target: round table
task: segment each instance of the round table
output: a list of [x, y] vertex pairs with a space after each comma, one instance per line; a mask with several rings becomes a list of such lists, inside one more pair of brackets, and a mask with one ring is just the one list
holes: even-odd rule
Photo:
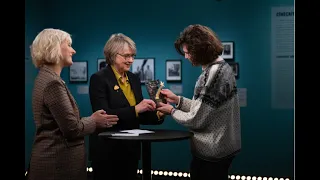
[[142, 169], [143, 171], [142, 176], [142, 180], [151, 180], [151, 142], [155, 142], [174, 141], [187, 139], [193, 136], [193, 133], [188, 131], [177, 130], [163, 129], [142, 129], [145, 130], [153, 131], [153, 133], [150, 133], [140, 134], [137, 136], [114, 136], [111, 134], [117, 133], [121, 133], [118, 131], [113, 131], [103, 132], [99, 134], [100, 137], [105, 138], [122, 140], [139, 141], [142, 143]]

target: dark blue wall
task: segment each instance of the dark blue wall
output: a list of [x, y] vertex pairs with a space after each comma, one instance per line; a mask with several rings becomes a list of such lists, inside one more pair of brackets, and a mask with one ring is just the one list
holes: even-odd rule
[[[294, 109], [284, 110], [271, 109], [271, 7], [286, 5], [293, 6], [294, 0], [271, 0], [262, 2], [251, 0], [244, 1], [230, 0], [224, 0], [220, 2], [212, 0], [200, 0], [194, 1], [190, 0], [180, 1], [165, 0], [159, 1], [119, 1], [115, 0], [109, 1], [96, 0], [92, 1], [60, 0], [44, 4], [35, 0], [26, 0], [26, 57], [30, 57], [28, 48], [37, 33], [46, 27], [59, 28], [72, 34], [73, 46], [77, 52], [73, 59], [77, 61], [89, 61], [89, 76], [97, 70], [97, 58], [103, 58], [103, 46], [111, 34], [119, 32], [126, 34], [135, 41], [138, 49], [137, 57], [155, 57], [156, 70], [155, 74], [157, 79], [165, 80], [165, 59], [182, 59], [182, 75], [183, 95], [192, 98], [194, 84], [201, 70], [199, 67], [195, 68], [191, 66], [189, 62], [176, 53], [173, 44], [174, 40], [187, 25], [197, 23], [207, 25], [217, 32], [222, 41], [235, 41], [235, 61], [240, 62], [240, 78], [238, 82], [238, 88], [247, 88], [247, 107], [241, 107], [242, 133], [242, 152], [234, 161], [231, 170], [233, 174], [287, 177], [293, 177], [294, 135]], [[162, 143], [154, 143], [152, 147], [152, 169], [188, 171], [190, 156], [189, 142], [181, 141]], [[34, 78], [37, 72], [29, 59], [26, 63], [26, 114], [25, 118], [26, 132], [26, 165], [29, 159], [34, 132], [34, 127], [31, 109], [31, 94]], [[91, 109], [88, 94], [77, 94], [77, 85], [67, 84], [79, 104], [82, 117], [91, 115]], [[158, 128], [173, 129], [185, 129], [176, 123], [170, 117]], [[68, 82], [68, 69], [66, 68], [61, 75]], [[145, 97], [147, 96], [144, 85], [142, 87]], [[167, 86], [171, 85], [165, 82]]]

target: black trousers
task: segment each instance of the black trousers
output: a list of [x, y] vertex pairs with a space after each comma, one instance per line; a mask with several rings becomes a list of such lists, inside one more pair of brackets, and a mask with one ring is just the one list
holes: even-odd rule
[[215, 162], [206, 161], [193, 156], [190, 167], [190, 172], [191, 180], [228, 180], [228, 171], [232, 161], [234, 157], [232, 157]]
[[139, 160], [130, 158], [115, 157], [107, 161], [92, 161], [93, 175], [93, 180], [120, 180], [124, 179], [129, 180], [137, 180], [137, 172]]

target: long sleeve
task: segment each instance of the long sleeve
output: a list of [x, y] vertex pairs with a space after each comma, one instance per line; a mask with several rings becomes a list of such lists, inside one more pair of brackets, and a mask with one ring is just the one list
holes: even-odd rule
[[176, 108], [185, 112], [189, 112], [191, 107], [192, 101], [191, 99], [185, 97], [179, 96], [179, 103], [178, 103]]
[[90, 132], [90, 133], [94, 131], [96, 128], [96, 123], [89, 117], [82, 117], [81, 120], [82, 124], [83, 122], [84, 127], [84, 131], [86, 132]]
[[[226, 62], [221, 62], [204, 68], [196, 83], [192, 100], [188, 100], [185, 98], [180, 98], [180, 102], [178, 106], [180, 110], [178, 108], [173, 111], [171, 115], [178, 123], [183, 125], [195, 134], [191, 139], [191, 150], [194, 155], [200, 158], [211, 161], [215, 161], [219, 159], [240, 152], [241, 146], [240, 112], [235, 76], [232, 69]], [[190, 110], [185, 112], [181, 110], [186, 110]]]
[[136, 119], [135, 107], [133, 106], [127, 106], [120, 108], [111, 108], [109, 107], [110, 99], [110, 94], [109, 89], [104, 76], [100, 76], [96, 74], [93, 74], [90, 79], [89, 93], [91, 102], [92, 110], [95, 111], [102, 109], [106, 111], [108, 115], [109, 114], [114, 114], [118, 116], [119, 120], [118, 124], [108, 129], [112, 129], [118, 127], [119, 125], [123, 127], [123, 128], [135, 126], [134, 125], [136, 122], [133, 120]]
[[213, 87], [214, 80], [213, 77], [214, 77], [218, 67], [218, 65], [214, 65], [208, 72], [201, 74], [196, 84], [195, 93], [192, 100], [184, 97], [180, 97], [179, 102], [177, 109], [172, 113], [172, 117], [179, 123], [191, 129], [201, 129], [207, 126], [211, 121], [213, 114], [215, 111], [215, 107], [211, 106], [211, 99], [210, 94], [214, 94], [216, 90]]
[[[181, 98], [180, 104], [181, 106], [181, 110], [177, 109], [172, 113], [172, 117], [179, 123], [191, 129], [201, 129], [207, 126], [207, 125], [212, 122], [209, 120], [212, 115], [212, 107], [209, 106], [199, 100], [193, 100], [187, 99], [189, 100], [183, 101], [187, 98]], [[185, 111], [188, 110], [190, 111]]]
[[89, 118], [84, 118], [81, 120], [75, 111], [70, 98], [67, 91], [66, 87], [62, 83], [57, 80], [50, 82], [44, 91], [45, 95], [44, 97], [44, 101], [47, 106], [52, 114], [62, 132], [63, 136], [67, 138], [67, 139], [71, 139], [87, 135], [95, 131], [96, 126], [94, 121]]

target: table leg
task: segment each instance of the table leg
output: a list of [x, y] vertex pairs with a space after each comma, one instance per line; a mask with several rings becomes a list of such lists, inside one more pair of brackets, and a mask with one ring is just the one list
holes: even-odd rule
[[142, 171], [143, 169], [142, 176], [142, 180], [150, 180], [152, 179], [151, 174], [151, 142], [142, 142]]

